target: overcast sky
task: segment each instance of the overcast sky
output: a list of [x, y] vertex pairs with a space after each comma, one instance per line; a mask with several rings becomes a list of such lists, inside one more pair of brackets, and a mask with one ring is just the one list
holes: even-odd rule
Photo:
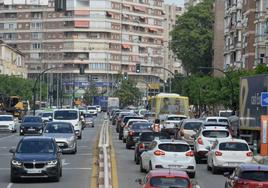
[[165, 0], [166, 3], [171, 4], [175, 4], [181, 6], [185, 5], [184, 4], [184, 0]]

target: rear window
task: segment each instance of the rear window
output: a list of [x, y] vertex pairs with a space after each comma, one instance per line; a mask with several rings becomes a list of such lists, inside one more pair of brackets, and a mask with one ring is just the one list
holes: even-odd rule
[[132, 129], [150, 129], [151, 128], [151, 124], [133, 124], [132, 127]]
[[128, 123], [126, 122], [130, 119], [141, 119], [141, 118], [136, 116], [132, 117], [133, 116], [129, 117], [124, 117], [123, 122], [126, 123]]
[[207, 122], [217, 122], [217, 119], [208, 119]]
[[241, 172], [241, 173], [239, 177], [243, 179], [257, 181], [261, 182], [266, 181], [268, 181], [268, 171], [245, 171]]
[[148, 141], [149, 142], [154, 140], [156, 136], [157, 137], [160, 139], [170, 139], [170, 135], [166, 133], [161, 133], [147, 132], [149, 133], [145, 133], [141, 134], [140, 139], [142, 141], [146, 141], [144, 142]]
[[229, 132], [227, 131], [211, 130], [205, 130], [207, 131], [203, 131], [202, 134], [204, 137], [213, 138], [225, 138], [229, 136]]
[[189, 181], [186, 179], [178, 177], [152, 177], [150, 180], [150, 186], [155, 187], [161, 187], [166, 188], [164, 187], [184, 188], [188, 188], [189, 186]]
[[247, 151], [249, 150], [248, 145], [244, 143], [232, 142], [225, 142], [227, 143], [222, 143], [219, 145], [219, 149], [225, 151]]
[[190, 146], [189, 145], [181, 144], [174, 144], [169, 143], [165, 144], [159, 144], [158, 147], [160, 149], [167, 152], [185, 152], [189, 150], [190, 150]]
[[188, 122], [190, 123], [185, 123], [184, 128], [186, 130], [195, 130], [196, 128], [198, 131], [201, 126], [203, 124], [200, 122]]
[[172, 120], [176, 121], [180, 121], [181, 120], [186, 119], [186, 117], [179, 117], [173, 116], [175, 117], [171, 116], [173, 117], [168, 117], [167, 120], [171, 120], [172, 122]]
[[228, 123], [228, 120], [226, 119], [219, 119], [219, 122]]

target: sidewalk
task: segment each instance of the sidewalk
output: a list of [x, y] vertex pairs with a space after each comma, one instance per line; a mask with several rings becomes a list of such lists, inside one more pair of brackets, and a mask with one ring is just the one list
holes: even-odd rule
[[253, 163], [258, 164], [268, 165], [268, 156], [263, 156], [257, 155], [253, 157]]

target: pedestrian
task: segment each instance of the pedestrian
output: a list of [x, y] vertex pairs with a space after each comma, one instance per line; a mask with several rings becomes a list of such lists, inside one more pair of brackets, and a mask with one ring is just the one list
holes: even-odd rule
[[160, 132], [161, 128], [160, 127], [160, 120], [159, 119], [155, 119], [154, 123], [152, 127], [153, 131], [156, 132]]

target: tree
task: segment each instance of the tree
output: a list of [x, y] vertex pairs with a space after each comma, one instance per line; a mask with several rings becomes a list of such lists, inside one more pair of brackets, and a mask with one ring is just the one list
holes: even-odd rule
[[94, 100], [93, 102], [94, 96], [97, 96], [98, 94], [97, 88], [95, 83], [92, 79], [90, 82], [89, 88], [87, 88], [83, 97], [83, 99], [86, 104], [86, 105], [90, 105], [93, 104]]
[[194, 73], [198, 71], [198, 66], [211, 66], [213, 53], [212, 47], [213, 39], [213, 24], [214, 20], [213, 9], [213, 4], [214, 0], [205, 0], [194, 7], [190, 7], [188, 11], [181, 16], [177, 17], [176, 25], [171, 33], [172, 39], [171, 43], [171, 47], [173, 51], [182, 62], [183, 66], [188, 73]]
[[120, 88], [115, 92], [115, 96], [118, 97], [119, 97], [120, 103], [124, 106], [132, 105], [137, 104], [141, 96], [141, 94], [138, 88], [135, 87], [135, 83], [133, 81], [129, 80], [122, 80], [122, 82]]

